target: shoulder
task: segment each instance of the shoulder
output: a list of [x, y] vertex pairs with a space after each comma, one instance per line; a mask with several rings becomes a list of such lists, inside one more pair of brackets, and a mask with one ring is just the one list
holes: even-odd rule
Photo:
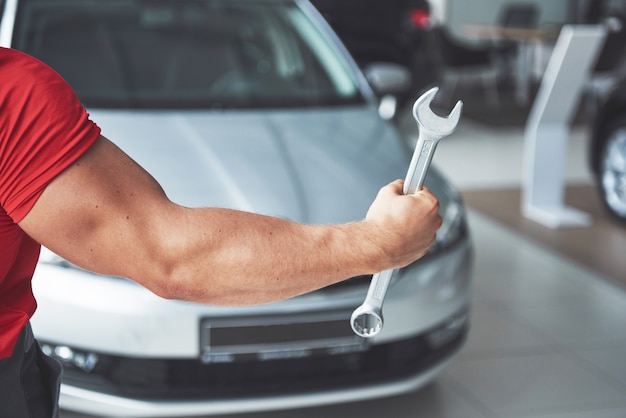
[[[25, 53], [12, 49], [0, 47], [0, 101], [0, 105], [4, 110], [4, 115], [0, 114], [0, 125], [16, 128], [27, 126], [31, 124], [41, 125], [46, 124], [60, 128], [68, 124], [74, 124], [85, 118], [84, 109], [80, 101], [71, 87], [56, 71], [40, 60]], [[11, 132], [16, 135], [20, 132]]]
[[64, 79], [50, 67], [36, 58], [17, 50], [0, 47], [0, 78], [2, 82], [0, 86], [0, 97], [4, 102], [9, 101], [12, 109], [23, 109], [26, 104], [35, 105], [37, 101], [41, 103], [48, 99], [74, 100], [74, 92]]
[[6, 212], [17, 222], [26, 213], [49, 182], [78, 158], [94, 143], [100, 133], [98, 126], [90, 120], [86, 111], [68, 83], [51, 68], [39, 60], [21, 52], [0, 47], [0, 124], [0, 203]]
[[0, 47], [0, 74], [1, 72], [4, 85], [6, 81], [10, 84], [31, 80], [34, 82], [39, 79], [51, 77], [56, 78], [60, 76], [53, 71], [50, 67], [36, 58], [20, 51], [8, 48]]

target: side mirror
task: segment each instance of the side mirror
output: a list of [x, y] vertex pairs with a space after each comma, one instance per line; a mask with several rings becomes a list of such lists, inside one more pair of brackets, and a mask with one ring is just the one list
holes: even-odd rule
[[367, 79], [374, 91], [379, 97], [391, 94], [397, 94], [408, 90], [411, 86], [411, 75], [408, 69], [398, 64], [382, 62], [377, 62], [366, 65], [363, 70]]
[[398, 64], [382, 62], [368, 64], [362, 71], [374, 91], [379, 98], [379, 113], [382, 118], [388, 120], [392, 119], [396, 114], [398, 105], [396, 95], [407, 91], [411, 86], [411, 75], [408, 69]]

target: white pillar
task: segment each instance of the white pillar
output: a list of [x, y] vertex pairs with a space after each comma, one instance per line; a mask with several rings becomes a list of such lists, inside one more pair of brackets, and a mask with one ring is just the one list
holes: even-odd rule
[[606, 35], [606, 29], [600, 26], [566, 25], [562, 29], [542, 79], [541, 84], [527, 121], [524, 140], [522, 204], [522, 212], [524, 216], [551, 228], [586, 225], [590, 224], [591, 219], [588, 214], [564, 205], [565, 165], [571, 121], [577, 111], [581, 96]]

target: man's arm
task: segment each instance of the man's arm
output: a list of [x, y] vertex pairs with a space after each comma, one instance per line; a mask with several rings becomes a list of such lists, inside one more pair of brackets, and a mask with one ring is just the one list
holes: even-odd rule
[[311, 291], [350, 277], [403, 266], [422, 256], [432, 244], [441, 222], [436, 198], [427, 190], [408, 196], [402, 196], [402, 181], [397, 181], [383, 188], [363, 221], [336, 225], [306, 225], [246, 212], [216, 208], [187, 208], [171, 202], [159, 185], [150, 175], [107, 139], [100, 137], [86, 153], [51, 182], [20, 225], [33, 238], [74, 264], [97, 273], [125, 277], [134, 280], [162, 297], [214, 304], [245, 305], [276, 301]]

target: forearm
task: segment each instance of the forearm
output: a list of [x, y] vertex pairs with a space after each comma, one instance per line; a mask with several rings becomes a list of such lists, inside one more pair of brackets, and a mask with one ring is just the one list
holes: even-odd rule
[[371, 228], [363, 222], [339, 225], [305, 225], [250, 213], [217, 208], [197, 209], [179, 208], [176, 220], [167, 223], [169, 232], [158, 234], [166, 238], [160, 248], [160, 253], [149, 262], [152, 268], [142, 268], [134, 279], [164, 297], [216, 304], [248, 305], [275, 301], [312, 291], [356, 275], [376, 272], [385, 260], [368, 238]]

